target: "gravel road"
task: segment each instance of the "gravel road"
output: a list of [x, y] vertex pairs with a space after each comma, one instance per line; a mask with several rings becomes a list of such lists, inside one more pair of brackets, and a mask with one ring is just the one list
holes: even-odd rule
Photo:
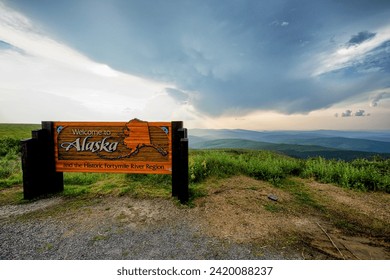
[[151, 200], [134, 199], [126, 197], [85, 200], [85, 204], [62, 198], [50, 198], [26, 204], [0, 207], [0, 260], [40, 260], [45, 259], [60, 260], [69, 259], [73, 260], [86, 259], [92, 260], [129, 259], [245, 259], [273, 259], [298, 258], [279, 251], [250, 243], [243, 243], [214, 237], [207, 234], [197, 209], [179, 206], [172, 200], [155, 199]]

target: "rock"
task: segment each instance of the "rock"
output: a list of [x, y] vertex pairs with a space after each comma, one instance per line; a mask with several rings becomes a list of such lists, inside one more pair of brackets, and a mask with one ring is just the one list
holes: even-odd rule
[[267, 198], [273, 201], [278, 201], [278, 197], [277, 196], [273, 194], [270, 194], [266, 197], [269, 197]]

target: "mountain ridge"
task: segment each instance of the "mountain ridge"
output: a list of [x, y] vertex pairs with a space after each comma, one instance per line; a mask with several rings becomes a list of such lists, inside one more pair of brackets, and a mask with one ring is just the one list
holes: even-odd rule
[[[356, 131], [351, 132], [322, 130], [312, 131], [256, 131], [236, 129], [235, 130], [221, 129], [217, 130], [211, 129], [194, 129], [189, 131], [190, 148], [197, 149], [240, 148], [238, 149], [272, 150], [296, 157], [303, 158], [319, 156], [330, 158], [349, 160], [357, 158], [367, 158], [379, 155], [386, 158], [390, 157], [390, 132], [384, 131], [377, 132], [371, 131], [368, 132]], [[382, 139], [386, 141], [372, 140], [374, 139]]]

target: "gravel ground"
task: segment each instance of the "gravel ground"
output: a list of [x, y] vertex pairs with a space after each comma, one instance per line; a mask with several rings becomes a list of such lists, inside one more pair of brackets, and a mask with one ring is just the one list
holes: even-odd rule
[[58, 198], [53, 198], [22, 205], [0, 207], [0, 259], [5, 260], [37, 260], [46, 259], [59, 260], [70, 259], [74, 260], [85, 259], [95, 260], [150, 259], [281, 259], [289, 258], [282, 252], [277, 252], [271, 248], [266, 249], [250, 243], [240, 243], [207, 235], [204, 231], [195, 209], [180, 207], [170, 200], [140, 200], [128, 198], [105, 198], [81, 207], [68, 207], [69, 202]]
[[[311, 196], [326, 208], [326, 212], [297, 203], [297, 197], [290, 192], [272, 186], [267, 183], [242, 176], [237, 176], [224, 180], [210, 189], [208, 195], [197, 199], [192, 207], [181, 206], [174, 199], [146, 199], [105, 195], [101, 197], [85, 198], [53, 197], [23, 204], [0, 206], [0, 260], [35, 259], [71, 260], [84, 259], [134, 259], [138, 260], [149, 259], [283, 259], [347, 259], [378, 260], [389, 259], [389, 228], [390, 198], [388, 194], [378, 193], [363, 193], [342, 189], [331, 185], [308, 181], [300, 182], [306, 184]], [[352, 234], [348, 230], [336, 225], [337, 221], [347, 221], [349, 225], [360, 225], [361, 229]], [[270, 200], [269, 194], [279, 197], [277, 203]]]

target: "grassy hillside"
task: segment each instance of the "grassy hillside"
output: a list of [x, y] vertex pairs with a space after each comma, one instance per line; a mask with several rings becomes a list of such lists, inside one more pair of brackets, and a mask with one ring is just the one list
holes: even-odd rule
[[[290, 145], [262, 143], [250, 141], [232, 140], [238, 147], [246, 149], [206, 150], [191, 150], [189, 160], [189, 173], [192, 199], [203, 194], [203, 182], [210, 178], [225, 178], [238, 175], [243, 175], [260, 180], [267, 181], [275, 185], [282, 185], [290, 177], [312, 178], [320, 182], [332, 183], [342, 187], [371, 191], [377, 191], [390, 192], [390, 159], [373, 158], [372, 160], [364, 159], [356, 159], [350, 162], [338, 160], [329, 160], [319, 157], [306, 160], [294, 158], [267, 150], [271, 147], [277, 147], [279, 151], [284, 151], [287, 155]], [[171, 177], [158, 175], [125, 174], [93, 174], [65, 173], [65, 190], [64, 195], [74, 195], [91, 192], [100, 193], [107, 193], [114, 192], [118, 194], [130, 193], [136, 196], [165, 195], [170, 194]], [[3, 128], [3, 134], [8, 137], [0, 137], [0, 189], [22, 184], [22, 177], [20, 157], [19, 139], [14, 136], [24, 137], [30, 133], [31, 128], [38, 128], [34, 125], [20, 126], [16, 124], [16, 128], [11, 125], [9, 131]], [[318, 147], [306, 146], [299, 146], [306, 153], [315, 152]], [[214, 147], [221, 148], [222, 142], [216, 141]], [[328, 153], [333, 151], [325, 149], [323, 151]], [[15, 138], [8, 138], [11, 134]]]

